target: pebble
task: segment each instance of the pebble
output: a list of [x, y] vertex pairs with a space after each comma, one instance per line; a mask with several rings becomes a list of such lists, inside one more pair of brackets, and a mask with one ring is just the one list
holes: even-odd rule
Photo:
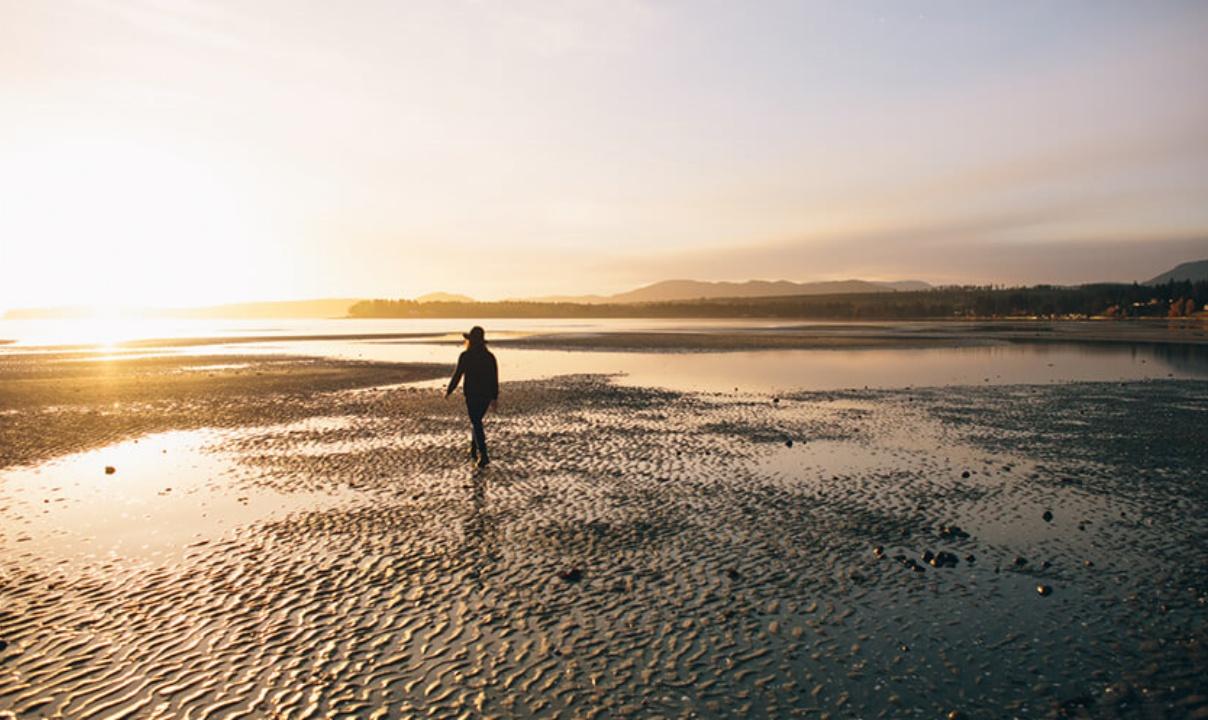
[[562, 580], [569, 583], [574, 583], [580, 581], [582, 578], [582, 571], [578, 568], [571, 568], [560, 572], [559, 571], [558, 577]]
[[954, 554], [944, 551], [940, 551], [927, 561], [935, 568], [952, 567], [956, 567], [959, 563], [959, 558]]
[[950, 526], [942, 526], [939, 532], [939, 537], [946, 540], [961, 539], [967, 539], [971, 535], [958, 526], [950, 525]]
[[1095, 700], [1091, 695], [1084, 694], [1054, 704], [1054, 711], [1057, 717], [1077, 717], [1085, 715], [1086, 711], [1094, 704]]

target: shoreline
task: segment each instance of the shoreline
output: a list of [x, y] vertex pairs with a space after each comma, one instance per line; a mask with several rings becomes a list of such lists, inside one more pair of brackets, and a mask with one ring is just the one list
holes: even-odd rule
[[[734, 324], [734, 318], [717, 318], [718, 328], [676, 329], [672, 318], [667, 327], [654, 330], [602, 330], [507, 331], [506, 319], [500, 319], [504, 333], [491, 338], [492, 345], [524, 348], [593, 349], [635, 352], [776, 350], [781, 349], [844, 349], [934, 347], [957, 347], [998, 342], [1045, 343], [1208, 345], [1208, 321], [1191, 319], [1069, 320], [968, 319], [932, 321], [805, 322], [791, 321], [769, 327], [745, 327]], [[460, 342], [453, 331], [328, 333], [271, 335], [141, 338], [105, 344], [63, 344], [36, 346], [1, 340], [6, 356], [109, 352], [273, 343], [378, 341], [385, 342], [426, 342], [455, 345]], [[465, 322], [483, 322], [472, 318]]]

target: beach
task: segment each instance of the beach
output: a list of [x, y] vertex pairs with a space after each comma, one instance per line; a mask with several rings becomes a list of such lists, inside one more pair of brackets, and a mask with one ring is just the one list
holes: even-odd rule
[[[540, 346], [569, 351], [642, 348], [671, 368], [686, 354], [809, 346], [803, 337], [768, 332], [748, 342], [701, 330], [685, 337], [631, 333], [591, 344], [591, 334], [529, 334], [496, 344], [504, 372], [499, 409], [486, 419], [493, 464], [480, 472], [466, 461], [469, 437], [462, 399], [441, 397], [457, 346], [437, 345], [449, 364], [307, 356], [283, 340], [273, 353], [149, 354], [136, 345], [98, 357], [84, 350], [0, 354], [0, 717], [921, 717], [1204, 717], [1208, 599], [1205, 418], [1208, 377], [1137, 362], [1138, 375], [1113, 379], [993, 380], [943, 385], [754, 389], [644, 385], [602, 371], [508, 377], [507, 353]], [[819, 341], [853, 351], [914, 343], [863, 330], [871, 338]], [[378, 338], [376, 352], [388, 352], [409, 338]]]
[[1208, 2], [567, 2], [91, 0], [5, 3], [0, 13], [0, 198], [0, 650], [0, 720], [1061, 720], [1208, 720], [1208, 30]]

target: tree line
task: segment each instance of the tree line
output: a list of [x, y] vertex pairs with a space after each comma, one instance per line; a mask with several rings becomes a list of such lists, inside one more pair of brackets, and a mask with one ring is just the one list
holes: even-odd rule
[[1070, 287], [1045, 285], [1013, 288], [986, 286], [953, 286], [926, 290], [851, 294], [706, 299], [622, 304], [596, 304], [514, 301], [482, 302], [420, 302], [405, 299], [360, 301], [349, 308], [349, 316], [356, 318], [713, 318], [777, 318], [847, 320], [883, 320], [1034, 317], [1154, 317], [1185, 316], [1203, 312], [1208, 300], [1208, 281], [1173, 281], [1157, 286], [1104, 283]]

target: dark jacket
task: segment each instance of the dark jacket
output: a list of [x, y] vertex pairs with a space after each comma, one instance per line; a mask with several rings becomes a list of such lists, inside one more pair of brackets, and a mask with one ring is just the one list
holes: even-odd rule
[[460, 354], [455, 372], [449, 383], [447, 392], [451, 393], [455, 390], [464, 374], [465, 379], [464, 390], [467, 399], [493, 401], [498, 398], [498, 371], [495, 356], [484, 346], [472, 346]]

